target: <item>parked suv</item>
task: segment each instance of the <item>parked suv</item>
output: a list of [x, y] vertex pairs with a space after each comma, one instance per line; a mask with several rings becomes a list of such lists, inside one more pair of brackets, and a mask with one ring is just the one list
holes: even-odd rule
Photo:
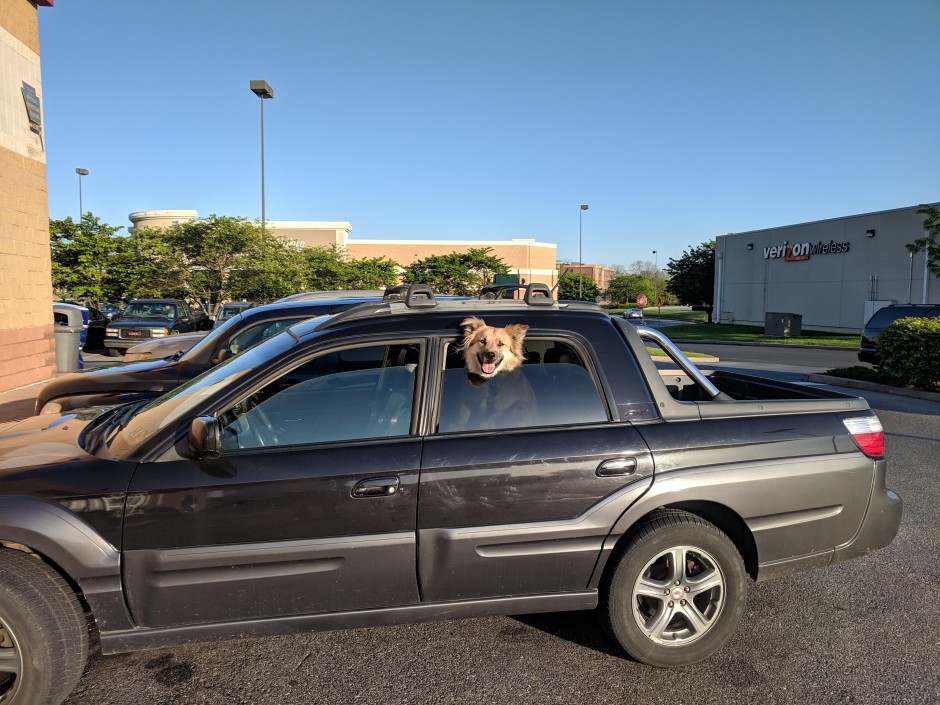
[[886, 306], [875, 312], [866, 324], [862, 333], [858, 358], [861, 362], [865, 362], [878, 366], [881, 362], [877, 347], [877, 340], [882, 331], [889, 325], [898, 319], [912, 317], [935, 318], [940, 317], [940, 304], [901, 304]]
[[226, 320], [244, 311], [257, 306], [255, 302], [242, 301], [240, 302], [232, 302], [224, 304], [219, 310], [216, 315], [214, 323], [212, 327], [217, 328], [221, 326]]
[[271, 304], [249, 309], [237, 314], [200, 339], [197, 334], [179, 335], [182, 350], [163, 351], [170, 357], [142, 360], [125, 364], [86, 370], [87, 374], [72, 373], [60, 376], [47, 383], [37, 395], [35, 413], [56, 413], [93, 405], [110, 405], [146, 398], [153, 398], [173, 389], [229, 358], [294, 324], [312, 317], [342, 311], [362, 303], [382, 301], [380, 297], [322, 299]]
[[183, 300], [165, 299], [140, 299], [131, 301], [121, 314], [113, 319], [106, 328], [104, 344], [112, 356], [117, 356], [130, 347], [144, 340], [199, 330], [202, 324], [201, 318], [196, 317], [187, 303]]

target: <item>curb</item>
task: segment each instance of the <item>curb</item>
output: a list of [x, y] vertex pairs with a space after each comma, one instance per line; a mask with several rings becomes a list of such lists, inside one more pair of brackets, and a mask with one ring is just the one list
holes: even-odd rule
[[837, 377], [821, 374], [810, 374], [805, 377], [806, 381], [834, 386], [840, 386], [869, 391], [879, 392], [923, 400], [940, 402], [940, 393], [917, 390], [880, 384], [859, 380]]

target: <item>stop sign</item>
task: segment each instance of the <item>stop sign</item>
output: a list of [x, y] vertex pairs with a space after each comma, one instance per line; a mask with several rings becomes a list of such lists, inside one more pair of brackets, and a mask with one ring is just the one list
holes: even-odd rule
[[646, 295], [642, 294], [637, 298], [637, 304], [642, 307], [644, 307], [648, 304], [648, 299]]

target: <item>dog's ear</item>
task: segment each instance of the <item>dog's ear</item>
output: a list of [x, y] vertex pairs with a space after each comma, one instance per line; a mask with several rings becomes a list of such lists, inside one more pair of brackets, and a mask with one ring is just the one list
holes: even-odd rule
[[461, 322], [461, 330], [465, 338], [470, 336], [479, 329], [486, 327], [485, 323], [482, 319], [475, 317], [470, 317]]
[[526, 333], [529, 328], [529, 326], [525, 324], [511, 324], [505, 327], [506, 332], [510, 335], [512, 342], [511, 348], [514, 354], [521, 358], [523, 354], [523, 349], [522, 344]]

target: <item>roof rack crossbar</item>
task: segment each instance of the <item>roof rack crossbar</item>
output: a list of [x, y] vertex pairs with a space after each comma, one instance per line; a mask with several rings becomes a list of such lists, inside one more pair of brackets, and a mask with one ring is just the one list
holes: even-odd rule
[[429, 285], [425, 284], [413, 284], [408, 287], [404, 295], [404, 303], [409, 308], [435, 308], [437, 304], [434, 294]]
[[555, 302], [547, 285], [543, 283], [531, 283], [527, 285], [524, 298], [526, 304], [532, 306], [553, 306]]

